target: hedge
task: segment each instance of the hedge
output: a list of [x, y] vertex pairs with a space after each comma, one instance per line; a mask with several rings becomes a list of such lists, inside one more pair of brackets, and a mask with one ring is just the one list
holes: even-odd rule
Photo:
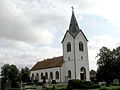
[[100, 85], [92, 83], [93, 82], [87, 81], [76, 80], [72, 79], [74, 80], [69, 80], [68, 83], [67, 90], [68, 90], [72, 89], [70, 90], [75, 89], [91, 89], [100, 88]]

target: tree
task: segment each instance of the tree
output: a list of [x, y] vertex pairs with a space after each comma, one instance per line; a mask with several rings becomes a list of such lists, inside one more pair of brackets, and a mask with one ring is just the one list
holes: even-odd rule
[[11, 87], [13, 88], [18, 86], [17, 82], [19, 79], [18, 80], [19, 75], [19, 71], [15, 65], [13, 65], [5, 64], [1, 69], [1, 77], [2, 75], [5, 81], [7, 80], [11, 82]]
[[9, 64], [5, 64], [1, 69], [1, 77], [2, 75], [5, 81], [8, 79], [9, 79], [9, 75], [11, 66]]
[[113, 59], [114, 57], [113, 62], [113, 68], [112, 68], [114, 72], [113, 75], [114, 75], [114, 79], [116, 79], [116, 78], [120, 80], [120, 46], [115, 49], [113, 49]]
[[112, 68], [112, 61], [113, 59], [112, 52], [110, 51], [111, 50], [106, 47], [102, 47], [100, 50], [99, 54], [97, 56], [98, 58], [97, 63], [98, 67], [96, 76], [98, 81], [106, 81], [109, 85], [109, 81], [110, 83], [112, 79], [111, 80], [112, 74], [111, 76]]
[[28, 67], [24, 67], [26, 68], [22, 68], [21, 71], [21, 80], [24, 82], [29, 82], [30, 80], [30, 76], [29, 78], [30, 72], [30, 71]]
[[112, 50], [112, 51], [106, 47], [102, 47], [100, 50], [99, 54], [96, 56], [98, 57], [97, 64], [98, 66], [97, 73], [96, 77], [97, 75], [97, 80], [100, 81], [106, 81], [108, 83], [112, 82], [113, 79], [119, 79], [120, 81], [120, 66], [119, 68], [120, 64], [120, 46], [118, 47], [117, 48]]

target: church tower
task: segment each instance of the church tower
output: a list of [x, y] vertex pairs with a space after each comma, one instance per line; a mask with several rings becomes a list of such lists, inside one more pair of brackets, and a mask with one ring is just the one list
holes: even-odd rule
[[66, 33], [62, 41], [63, 51], [63, 57], [64, 63], [62, 69], [62, 74], [63, 80], [61, 81], [66, 81], [66, 82], [70, 79], [77, 79], [89, 81], [90, 80], [89, 77], [89, 68], [88, 53], [88, 49], [87, 44], [88, 40], [84, 34], [81, 29], [80, 29], [78, 24], [73, 10], [72, 9], [72, 14], [70, 23], [69, 28], [66, 32]]

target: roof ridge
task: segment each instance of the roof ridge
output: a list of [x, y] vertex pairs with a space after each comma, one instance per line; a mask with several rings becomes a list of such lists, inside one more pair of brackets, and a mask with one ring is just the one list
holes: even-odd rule
[[63, 65], [64, 61], [63, 60], [63, 56], [58, 56], [60, 57], [57, 57], [49, 59], [43, 60], [39, 62], [38, 62], [33, 66], [31, 70], [37, 70], [44, 69], [57, 67], [61, 67]]

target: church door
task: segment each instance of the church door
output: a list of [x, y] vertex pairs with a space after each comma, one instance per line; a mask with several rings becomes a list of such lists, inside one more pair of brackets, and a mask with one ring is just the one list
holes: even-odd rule
[[81, 79], [81, 80], [85, 80], [84, 73], [80, 73]]
[[86, 70], [83, 66], [80, 71], [80, 80], [86, 80]]

